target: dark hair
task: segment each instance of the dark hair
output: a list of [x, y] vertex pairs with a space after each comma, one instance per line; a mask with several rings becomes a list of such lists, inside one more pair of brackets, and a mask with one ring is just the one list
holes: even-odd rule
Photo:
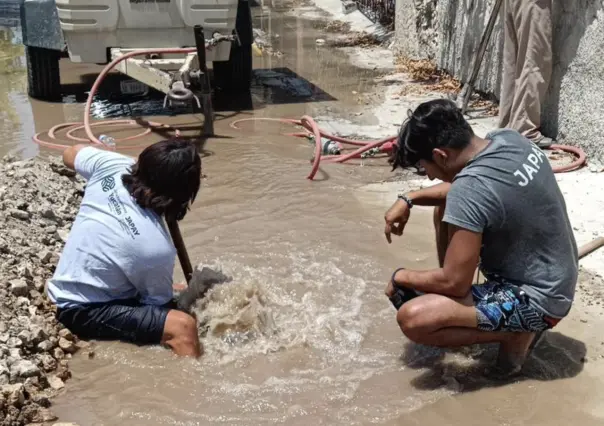
[[201, 160], [197, 146], [192, 142], [184, 140], [173, 139], [159, 142], [145, 148], [139, 156], [137, 162], [131, 167], [130, 172], [122, 176], [122, 182], [138, 205], [144, 208], [150, 209], [169, 220], [180, 220], [184, 218], [189, 206], [194, 200], [200, 187], [201, 177]]
[[408, 118], [403, 124], [399, 133], [397, 143], [394, 148], [390, 161], [394, 170], [398, 167], [404, 168], [417, 167], [420, 160], [432, 161], [432, 151], [437, 148], [444, 148], [463, 149], [469, 144], [474, 134], [472, 128], [463, 116], [462, 112], [452, 101], [444, 99], [439, 99], [421, 103], [413, 112], [408, 111]]

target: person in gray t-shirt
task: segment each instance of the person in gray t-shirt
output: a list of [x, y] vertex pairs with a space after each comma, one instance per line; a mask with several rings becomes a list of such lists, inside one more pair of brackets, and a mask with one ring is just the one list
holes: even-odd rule
[[[434, 100], [422, 104], [411, 114], [401, 130], [392, 160], [393, 168], [423, 167], [431, 179], [440, 179], [443, 183], [401, 196], [385, 215], [387, 240], [391, 243], [391, 234], [401, 236], [413, 205], [435, 206], [435, 222], [440, 269], [417, 271], [400, 268], [393, 275], [385, 291], [398, 311], [397, 320], [404, 334], [416, 343], [445, 347], [500, 342], [500, 356], [494, 372], [507, 375], [519, 372], [527, 356], [542, 332], [555, 326], [571, 310], [578, 273], [578, 254], [564, 200], [546, 156], [537, 146], [514, 130], [504, 129], [492, 132], [484, 139], [476, 136], [458, 108], [449, 100]], [[486, 279], [482, 285], [472, 285], [478, 264]]]

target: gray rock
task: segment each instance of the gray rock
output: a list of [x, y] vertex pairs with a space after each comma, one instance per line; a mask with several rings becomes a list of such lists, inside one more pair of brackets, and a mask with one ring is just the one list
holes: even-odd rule
[[63, 338], [68, 339], [66, 340], [72, 341], [74, 340], [74, 336], [70, 330], [66, 328], [64, 328], [59, 331], [58, 335]]
[[33, 279], [33, 275], [32, 274], [31, 269], [28, 265], [24, 264], [21, 264], [18, 269], [17, 271], [20, 277], [29, 280]]
[[57, 219], [57, 216], [52, 208], [48, 207], [46, 208], [44, 208], [41, 212], [41, 217], [45, 218], [46, 219], [53, 220]]
[[41, 277], [37, 276], [34, 279], [34, 287], [37, 291], [42, 292], [44, 291], [45, 287], [45, 282]]
[[41, 412], [41, 408], [35, 404], [28, 404], [21, 409], [20, 417], [24, 419], [28, 424], [38, 424], [44, 422], [44, 418]]
[[33, 326], [30, 328], [31, 332], [31, 340], [34, 344], [38, 344], [44, 341], [47, 337], [46, 333], [42, 327], [38, 326]]
[[32, 337], [30, 332], [26, 330], [22, 330], [17, 336], [23, 343], [23, 344], [27, 346], [28, 344], [32, 342]]
[[38, 255], [38, 257], [41, 263], [45, 264], [49, 262], [53, 255], [49, 250], [42, 250]]
[[25, 201], [21, 199], [19, 199], [18, 201], [17, 199], [16, 205], [17, 209], [25, 211], [29, 206], [29, 204]]
[[52, 225], [46, 228], [46, 233], [49, 234], [54, 235], [57, 231], [57, 227], [54, 225]]
[[63, 229], [60, 229], [56, 232], [55, 237], [56, 239], [65, 243], [67, 240], [69, 236], [70, 232]]
[[16, 306], [20, 308], [24, 308], [30, 305], [30, 302], [28, 298], [27, 297], [19, 296], [16, 301], [15, 304]]
[[11, 375], [15, 374], [19, 377], [24, 378], [39, 376], [41, 373], [39, 368], [32, 362], [28, 360], [21, 360], [16, 362], [12, 365], [10, 369]]
[[6, 344], [8, 341], [10, 337], [10, 334], [8, 333], [3, 333], [1, 334], [0, 335], [0, 343], [2, 343]]
[[47, 372], [54, 371], [57, 367], [57, 362], [51, 355], [47, 354], [42, 354], [40, 358], [41, 363], [42, 365], [42, 369]]
[[11, 253], [10, 252], [9, 244], [8, 243], [5, 239], [1, 238], [0, 239], [0, 253], [7, 254]]
[[17, 317], [17, 323], [15, 324], [17, 328], [24, 329], [29, 329], [31, 326], [31, 317], [28, 315], [24, 315], [22, 314]]
[[37, 393], [41, 390], [41, 386], [40, 381], [38, 376], [34, 376], [27, 378], [24, 383], [24, 387], [26, 392], [26, 395], [29, 394], [29, 396], [33, 395]]
[[48, 340], [45, 340], [40, 343], [37, 346], [40, 351], [46, 352], [50, 352], [55, 346], [52, 342]]
[[61, 360], [65, 357], [65, 354], [63, 350], [59, 347], [56, 347], [53, 352], [54, 359]]
[[23, 344], [23, 343], [19, 338], [15, 337], [12, 337], [8, 339], [7, 344], [9, 348], [20, 348]]
[[50, 166], [52, 170], [53, 171], [58, 174], [62, 176], [69, 177], [75, 177], [77, 173], [73, 170], [68, 168], [63, 164], [57, 162], [55, 163], [51, 163]]
[[9, 287], [12, 294], [16, 296], [26, 296], [28, 293], [28, 287], [27, 282], [23, 279], [16, 279], [9, 281]]
[[51, 404], [50, 399], [46, 396], [42, 394], [34, 394], [31, 399], [34, 403], [44, 408], [49, 408]]
[[75, 353], [77, 349], [76, 345], [71, 341], [63, 337], [62, 336], [59, 340], [59, 348], [64, 352], [68, 354], [73, 353]]
[[24, 385], [20, 383], [15, 384], [3, 385], [0, 389], [5, 397], [7, 401], [8, 405], [10, 405], [18, 408], [21, 407], [25, 400], [24, 391]]
[[39, 415], [38, 417], [34, 419], [34, 422], [42, 423], [46, 423], [54, 421], [58, 419], [58, 417], [48, 409], [44, 408], [40, 409], [39, 410]]
[[15, 209], [11, 209], [9, 213], [14, 218], [25, 221], [29, 220], [30, 216], [30, 213], [26, 211]]
[[63, 388], [64, 388], [65, 385], [63, 381], [59, 377], [55, 376], [50, 376], [47, 378], [50, 387], [55, 390], [59, 390]]

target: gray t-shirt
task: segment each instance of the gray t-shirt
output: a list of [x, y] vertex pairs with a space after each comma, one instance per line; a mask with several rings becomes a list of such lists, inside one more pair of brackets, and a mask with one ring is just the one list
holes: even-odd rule
[[447, 197], [444, 221], [462, 228], [483, 234], [483, 243], [481, 251], [481, 267], [485, 272], [498, 275], [522, 288], [528, 295], [532, 306], [551, 317], [562, 318], [569, 312], [573, 300], [578, 274], [578, 253], [564, 199], [546, 156], [539, 148], [514, 130], [502, 129], [487, 134], [489, 145], [466, 165], [464, 169], [455, 177]]

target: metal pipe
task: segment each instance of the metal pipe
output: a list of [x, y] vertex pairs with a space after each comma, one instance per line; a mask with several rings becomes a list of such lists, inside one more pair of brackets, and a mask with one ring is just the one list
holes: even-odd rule
[[177, 252], [178, 257], [187, 283], [188, 285], [192, 277], [193, 269], [190, 260], [178, 223], [175, 221], [166, 221], [170, 233]]
[[463, 114], [465, 113], [474, 89], [474, 85], [478, 76], [487, 46], [489, 42], [503, 2], [503, 0], [497, 0], [493, 8], [488, 22], [480, 42], [477, 54], [474, 59], [472, 73], [469, 80], [465, 85], [460, 95], [461, 99], [458, 105], [461, 109]]
[[205, 136], [214, 136], [213, 109], [211, 98], [211, 88], [206, 59], [206, 46], [204, 33], [202, 25], [194, 25], [194, 33], [198, 59], [201, 73], [201, 99], [204, 116], [204, 123], [203, 132]]

